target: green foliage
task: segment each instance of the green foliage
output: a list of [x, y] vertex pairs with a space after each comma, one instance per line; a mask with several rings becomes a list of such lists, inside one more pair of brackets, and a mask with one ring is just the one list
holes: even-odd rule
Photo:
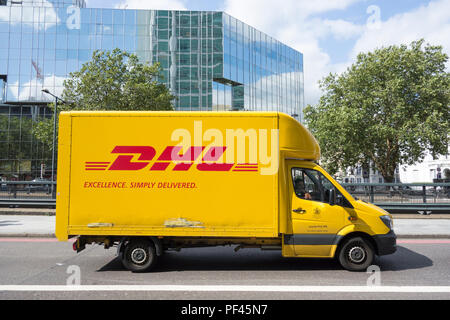
[[[27, 117], [21, 117], [18, 115], [4, 115], [0, 114], [0, 175], [14, 173], [18, 173], [20, 168], [20, 162], [31, 158], [33, 149], [31, 141], [33, 123], [31, 118]], [[2, 160], [9, 160], [7, 161], [1, 161]]]
[[410, 43], [409, 47], [405, 45], [384, 47], [373, 52], [359, 54], [356, 62], [341, 75], [330, 74], [319, 83], [324, 93], [316, 107], [308, 105], [305, 109], [305, 117], [307, 125], [320, 143], [325, 166], [332, 172], [358, 164], [368, 165], [371, 161], [383, 176], [386, 182], [392, 181], [398, 164], [411, 164], [423, 160], [427, 149], [434, 156], [446, 154], [448, 150], [450, 122], [450, 74], [445, 71], [448, 56], [442, 52], [442, 46], [424, 45], [424, 39]]
[[31, 133], [32, 119], [25, 117], [9, 116], [0, 115], [0, 138], [0, 159], [4, 159], [21, 160], [29, 157], [31, 145], [26, 144], [27, 149], [24, 148], [24, 144], [18, 143], [23, 140], [30, 140]]
[[33, 129], [33, 134], [36, 138], [39, 141], [44, 142], [52, 151], [53, 145], [53, 116], [52, 119], [42, 119], [38, 122], [35, 125]]
[[[58, 112], [71, 110], [108, 111], [142, 111], [173, 110], [172, 102], [175, 98], [164, 84], [157, 80], [162, 78], [160, 64], [151, 65], [140, 63], [136, 55], [125, 52], [115, 48], [112, 52], [95, 51], [91, 60], [83, 65], [80, 70], [69, 74], [69, 78], [64, 81], [64, 90], [61, 97], [63, 101], [58, 102]], [[37, 125], [34, 134], [40, 141], [45, 141], [48, 145], [52, 145], [53, 120], [45, 120]]]
[[446, 168], [445, 170], [444, 168], [444, 178], [446, 179], [450, 179], [450, 169]]
[[72, 103], [61, 106], [61, 110], [126, 110], [130, 111], [173, 110], [172, 101], [175, 97], [171, 95], [167, 87], [158, 80], [161, 70], [159, 64], [150, 65], [139, 63], [136, 55], [123, 52], [119, 49], [115, 49], [111, 52], [94, 51], [92, 60], [83, 65], [79, 71], [70, 74], [70, 78], [65, 81], [62, 99]]

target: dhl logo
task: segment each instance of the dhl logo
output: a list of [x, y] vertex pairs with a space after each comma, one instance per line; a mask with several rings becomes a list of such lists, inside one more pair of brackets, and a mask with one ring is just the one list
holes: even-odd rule
[[[229, 172], [229, 171], [238, 172], [258, 172], [258, 164], [242, 163], [243, 164], [227, 163], [219, 163], [219, 160], [223, 155], [227, 147], [211, 147], [204, 153], [200, 163], [198, 160], [205, 150], [206, 147], [189, 147], [185, 153], [181, 153], [183, 147], [179, 146], [168, 146], [159, 156], [156, 161], [152, 163], [157, 153], [154, 147], [148, 146], [116, 146], [111, 153], [118, 155], [114, 162], [85, 162], [85, 171], [135, 171], [142, 170], [147, 168], [151, 171], [166, 171], [170, 165], [174, 164], [172, 171], [189, 171], [197, 160], [196, 166], [197, 170], [202, 171]], [[137, 156], [137, 161], [131, 161]]]

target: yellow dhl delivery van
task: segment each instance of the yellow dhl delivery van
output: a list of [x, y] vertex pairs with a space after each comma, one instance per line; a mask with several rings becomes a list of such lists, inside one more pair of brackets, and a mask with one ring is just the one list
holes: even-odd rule
[[315, 162], [320, 158], [320, 149], [315, 139], [306, 128], [294, 119], [282, 113], [270, 112], [61, 112], [59, 126], [56, 222], [56, 236], [61, 242], [76, 237], [73, 250], [82, 251], [87, 244], [98, 243], [107, 248], [116, 246], [124, 266], [135, 273], [150, 270], [165, 251], [191, 247], [237, 245], [236, 249], [249, 247], [267, 250], [280, 250], [283, 257], [305, 257], [336, 258], [345, 269], [357, 271], [365, 270], [371, 265], [375, 255], [392, 254], [397, 248], [391, 215], [374, 205], [355, 199]]

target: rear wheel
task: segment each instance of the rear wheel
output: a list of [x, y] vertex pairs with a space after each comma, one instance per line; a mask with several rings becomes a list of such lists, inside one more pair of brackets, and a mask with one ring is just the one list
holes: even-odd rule
[[144, 240], [130, 240], [124, 249], [122, 257], [122, 263], [124, 267], [133, 272], [143, 272], [150, 271], [154, 265], [156, 261], [157, 257], [155, 251], [154, 245], [150, 241]]
[[341, 247], [338, 255], [338, 259], [342, 267], [350, 271], [365, 271], [372, 264], [375, 254], [372, 245], [362, 238], [360, 237], [355, 237], [347, 240], [343, 243]]

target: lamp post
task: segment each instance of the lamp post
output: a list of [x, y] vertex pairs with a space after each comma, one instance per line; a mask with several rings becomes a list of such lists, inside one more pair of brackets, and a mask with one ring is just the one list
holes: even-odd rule
[[56, 196], [56, 190], [54, 186], [54, 179], [55, 159], [56, 131], [56, 126], [57, 110], [58, 100], [60, 100], [65, 103], [65, 101], [53, 94], [48, 90], [46, 89], [42, 89], [41, 91], [54, 97], [55, 99], [54, 115], [53, 134], [52, 151], [51, 180], [52, 181], [51, 188], [52, 197], [55, 198]]

